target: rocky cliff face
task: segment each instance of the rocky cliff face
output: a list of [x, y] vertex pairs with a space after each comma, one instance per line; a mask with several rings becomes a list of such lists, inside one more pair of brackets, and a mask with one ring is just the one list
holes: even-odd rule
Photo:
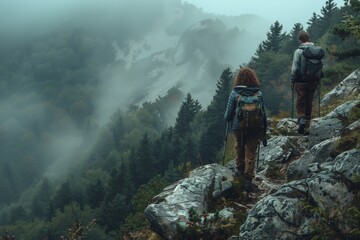
[[[317, 235], [339, 237], [351, 236], [352, 225], [351, 220], [351, 208], [357, 200], [360, 187], [360, 147], [359, 134], [360, 122], [359, 118], [360, 106], [360, 70], [358, 69], [324, 97], [321, 107], [325, 108], [330, 104], [337, 102], [337, 108], [320, 118], [312, 119], [309, 136], [296, 136], [296, 122], [292, 119], [283, 119], [277, 123], [273, 122], [268, 146], [260, 149], [258, 172], [255, 181], [260, 191], [252, 196], [246, 196], [239, 194], [234, 194], [239, 186], [236, 179], [233, 160], [226, 167], [216, 164], [206, 165], [192, 171], [189, 177], [178, 182], [164, 189], [145, 210], [145, 214], [153, 229], [165, 239], [180, 239], [178, 233], [190, 228], [195, 224], [209, 234], [218, 228], [218, 234], [213, 234], [211, 239], [310, 239]], [[239, 212], [245, 213], [246, 217], [239, 228], [235, 236], [225, 236], [232, 232], [226, 227], [239, 220]], [[214, 211], [213, 206], [216, 202], [222, 208]], [[194, 214], [200, 218], [194, 223]]]

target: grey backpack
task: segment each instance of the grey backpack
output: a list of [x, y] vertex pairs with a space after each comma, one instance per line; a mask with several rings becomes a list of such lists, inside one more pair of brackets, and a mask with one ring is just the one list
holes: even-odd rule
[[324, 50], [320, 47], [318, 46], [310, 45], [305, 47], [299, 47], [304, 50], [303, 51], [300, 60], [300, 70], [301, 78], [302, 82], [309, 82], [320, 81], [320, 79], [324, 77], [323, 70], [322, 72], [323, 64], [322, 59], [324, 58], [325, 54]]

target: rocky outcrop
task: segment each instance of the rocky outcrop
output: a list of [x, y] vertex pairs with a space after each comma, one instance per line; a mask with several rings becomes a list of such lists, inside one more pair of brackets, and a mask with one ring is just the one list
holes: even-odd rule
[[270, 139], [267, 146], [260, 149], [260, 153], [259, 160], [260, 163], [265, 165], [273, 163], [284, 163], [289, 162], [293, 155], [299, 154], [298, 150], [292, 142], [290, 137], [286, 136], [277, 136]]
[[309, 150], [304, 153], [301, 158], [297, 160], [292, 162], [289, 166], [287, 170], [287, 179], [290, 181], [298, 179], [304, 178], [307, 176], [308, 166], [309, 165], [313, 163], [322, 163], [327, 161], [331, 161], [333, 160], [330, 155], [335, 145], [339, 138], [332, 138], [324, 141], [316, 145]]
[[[310, 145], [320, 142], [313, 146], [310, 150], [306, 150], [300, 159], [291, 163], [288, 168], [288, 180], [292, 180], [301, 178], [306, 176], [306, 165], [313, 163], [320, 163], [328, 161], [332, 161], [332, 155], [335, 147], [338, 143], [341, 138], [352, 132], [359, 132], [360, 128], [360, 119], [354, 122], [349, 124], [348, 116], [349, 112], [355, 106], [360, 104], [360, 101], [352, 101], [344, 104], [330, 113], [322, 119], [317, 119], [313, 121], [312, 128], [310, 134]], [[337, 129], [337, 131], [331, 131], [331, 129], [326, 129], [332, 126], [325, 123], [328, 123], [327, 119], [331, 119], [334, 118], [342, 122]], [[347, 109], [344, 111], [339, 114], [338, 109]]]
[[353, 101], [349, 101], [339, 106], [334, 110], [325, 116], [317, 120], [318, 121], [313, 121], [310, 127], [309, 146], [310, 148], [319, 143], [327, 139], [334, 137], [340, 136], [343, 129], [349, 125], [348, 117], [351, 110], [360, 103], [359, 99]]
[[210, 164], [198, 168], [192, 171], [189, 176], [165, 188], [162, 193], [154, 197], [154, 203], [150, 204], [145, 210], [145, 215], [151, 226], [155, 231], [165, 239], [174, 239], [175, 237], [178, 226], [186, 226], [186, 224], [189, 220], [189, 210], [193, 209], [197, 214], [201, 215], [208, 212], [207, 206], [211, 202], [213, 198], [217, 198], [231, 188], [233, 179], [233, 172], [228, 168], [218, 164]]
[[350, 98], [359, 99], [360, 93], [360, 68], [356, 70], [341, 82], [335, 88], [325, 95], [321, 102], [321, 106], [324, 107], [324, 106], [336, 101], [343, 101]]
[[[355, 173], [359, 174], [360, 154], [360, 150], [353, 150], [339, 155], [330, 167], [319, 167], [320, 171], [316, 172], [312, 172], [308, 178], [288, 183], [284, 185], [275, 193], [267, 196], [258, 202], [251, 210], [246, 221], [240, 228], [240, 239], [245, 240], [264, 239], [304, 239], [312, 235], [312, 228], [317, 220], [315, 213], [305, 209], [319, 207], [326, 211], [333, 212], [334, 208], [338, 209], [337, 213], [339, 218], [343, 217], [340, 213], [347, 209], [353, 198], [353, 196], [344, 177], [353, 184], [356, 184], [350, 175]], [[341, 223], [338, 228], [345, 230]]]
[[298, 129], [297, 119], [291, 118], [284, 118], [279, 121], [276, 126], [276, 130], [283, 135], [287, 136], [296, 135], [297, 135], [297, 127]]
[[[245, 222], [240, 229], [239, 239], [310, 239], [319, 231], [336, 231], [340, 234], [347, 231], [349, 227], [346, 212], [351, 205], [354, 197], [355, 189], [359, 189], [360, 183], [354, 179], [360, 175], [360, 156], [359, 143], [354, 144], [355, 148], [344, 152], [334, 158], [339, 153], [335, 149], [343, 138], [359, 130], [360, 126], [359, 120], [351, 118], [350, 114], [354, 108], [359, 108], [360, 100], [351, 100], [342, 104], [322, 118], [315, 119], [311, 122], [308, 149], [305, 150], [300, 158], [290, 160], [287, 169], [287, 183], [282, 185], [259, 201], [251, 210]], [[359, 70], [357, 70], [326, 96], [322, 103], [327, 104], [335, 97], [344, 96], [348, 94], [354, 94], [355, 99], [359, 99]], [[288, 120], [284, 119], [277, 126], [287, 130], [280, 131], [291, 134], [294, 128]], [[325, 219], [334, 219], [331, 226], [321, 223]], [[330, 229], [316, 229], [316, 226], [328, 227]], [[356, 137], [349, 140], [356, 141]], [[323, 213], [320, 217], [319, 212]]]
[[[310, 125], [310, 136], [297, 136], [297, 124], [293, 119], [287, 118], [271, 125], [275, 127], [268, 132], [270, 136], [267, 147], [260, 146], [259, 158], [256, 176], [253, 182], [259, 187], [259, 193], [255, 197], [256, 204], [244, 206], [240, 201], [239, 206], [249, 214], [239, 230], [239, 235], [233, 236], [224, 236], [224, 239], [240, 239], [244, 240], [265, 239], [312, 239], [320, 231], [319, 226], [327, 231], [337, 230], [339, 234], [349, 231], [349, 224], [347, 212], [352, 205], [356, 194], [360, 188], [360, 183], [356, 179], [360, 174], [360, 142], [355, 143], [351, 142], [359, 140], [360, 119], [356, 119], [359, 113], [353, 114], [359, 110], [360, 100], [351, 100], [341, 104], [325, 116], [321, 118], [313, 119]], [[186, 228], [189, 220], [189, 210], [192, 209], [200, 215], [204, 213], [210, 215], [208, 207], [216, 199], [225, 198], [224, 193], [233, 191], [237, 172], [234, 160], [224, 166], [213, 164], [203, 166], [191, 172], [190, 176], [164, 189], [145, 210], [145, 214], [153, 229], [165, 239], [176, 239], [177, 226]], [[360, 70], [357, 70], [335, 89], [325, 96], [321, 104], [327, 104], [337, 97], [354, 94], [354, 99], [359, 99], [359, 80]], [[222, 219], [232, 219], [237, 213], [235, 209], [225, 207], [218, 212]], [[322, 222], [329, 218], [333, 219], [332, 225]], [[344, 145], [343, 150], [338, 147]]]

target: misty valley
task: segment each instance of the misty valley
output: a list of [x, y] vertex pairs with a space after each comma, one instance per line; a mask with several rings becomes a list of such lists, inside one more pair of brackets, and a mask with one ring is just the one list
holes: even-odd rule
[[[249, 67], [255, 70], [260, 80], [268, 117], [276, 120], [290, 117], [292, 103], [290, 85], [291, 66], [294, 50], [299, 47], [298, 32], [305, 30], [310, 33], [312, 41], [326, 49], [323, 79], [318, 99], [323, 96], [359, 67], [359, 30], [348, 27], [352, 19], [359, 20], [359, 0], [339, 7], [331, 0], [327, 1], [322, 9], [313, 9], [319, 13], [309, 17], [308, 27], [296, 22], [290, 32], [283, 31], [282, 22], [269, 23], [260, 16], [252, 15], [227, 16], [207, 13], [191, 4], [181, 0], [123, 1], [108, 0], [109, 2], [63, 3], [61, 13], [49, 9], [45, 19], [34, 18], [33, 22], [9, 22], [0, 27], [0, 110], [0, 222], [3, 239], [29, 240], [86, 239], [166, 239], [152, 229], [143, 211], [164, 188], [187, 177], [192, 170], [208, 164], [223, 163], [225, 125], [224, 114], [235, 75], [241, 67]], [[247, 216], [243, 216], [225, 233], [216, 232], [210, 237], [198, 232], [178, 233], [177, 239], [226, 239], [239, 234], [239, 228]], [[230, 139], [226, 155], [227, 163], [235, 158]], [[314, 103], [314, 108], [320, 108], [320, 103]], [[40, 10], [44, 3], [38, 2]]]

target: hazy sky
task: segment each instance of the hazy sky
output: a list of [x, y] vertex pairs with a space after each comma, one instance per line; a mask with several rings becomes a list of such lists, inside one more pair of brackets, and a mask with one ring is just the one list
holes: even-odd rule
[[[319, 14], [321, 7], [325, 5], [326, 0], [180, 0], [183, 2], [189, 2], [200, 8], [205, 12], [230, 15], [255, 14], [267, 20], [272, 24], [277, 20], [283, 25], [285, 31], [290, 31], [295, 23], [301, 22], [305, 28], [307, 22], [311, 17], [314, 11]], [[10, 29], [14, 31], [25, 30], [37, 25], [49, 25], [58, 21], [59, 17], [64, 18], [68, 14], [79, 9], [88, 8], [92, 5], [97, 4], [102, 7], [117, 2], [141, 2], [141, 0], [106, 0], [102, 1], [92, 0], [0, 0], [0, 31], [4, 29]], [[339, 7], [344, 5], [344, 0], [334, 0]]]
[[[283, 25], [285, 31], [290, 31], [294, 25], [296, 23], [300, 22], [305, 27], [307, 26], [307, 22], [312, 16], [313, 12], [320, 14], [320, 10], [325, 4], [326, 0], [183, 0], [183, 2], [191, 3], [203, 9], [204, 12], [229, 15], [256, 14], [273, 23], [277, 20]], [[339, 7], [344, 5], [344, 0], [336, 0], [334, 1], [337, 5]]]

